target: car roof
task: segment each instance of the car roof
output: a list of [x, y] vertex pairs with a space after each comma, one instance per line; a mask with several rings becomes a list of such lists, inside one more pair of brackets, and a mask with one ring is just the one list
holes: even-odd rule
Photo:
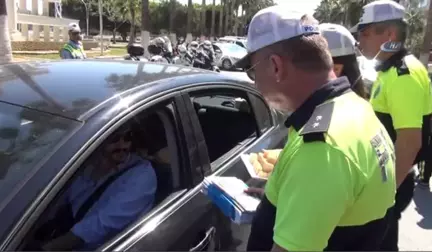
[[[156, 92], [162, 89], [167, 90], [196, 83], [205, 83], [209, 85], [226, 82], [243, 83], [240, 79], [210, 71], [177, 65], [146, 62], [138, 62], [122, 60], [65, 60], [56, 61], [17, 63], [0, 66], [0, 101], [77, 120], [84, 114], [113, 97], [126, 92], [133, 92], [138, 89], [147, 89]], [[244, 86], [248, 83], [243, 81]]]

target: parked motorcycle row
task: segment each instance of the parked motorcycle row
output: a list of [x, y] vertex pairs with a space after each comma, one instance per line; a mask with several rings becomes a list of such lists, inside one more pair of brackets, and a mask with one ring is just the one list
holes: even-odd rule
[[220, 72], [220, 69], [215, 64], [215, 54], [211, 42], [207, 40], [200, 46], [197, 41], [193, 41], [188, 45], [184, 42], [177, 43], [177, 47], [173, 48], [168, 38], [158, 37], [151, 41], [147, 49], [150, 55], [148, 58], [144, 56], [145, 50], [141, 44], [135, 43], [127, 46], [128, 57], [127, 55], [124, 60], [158, 62], [172, 64], [182, 65]]

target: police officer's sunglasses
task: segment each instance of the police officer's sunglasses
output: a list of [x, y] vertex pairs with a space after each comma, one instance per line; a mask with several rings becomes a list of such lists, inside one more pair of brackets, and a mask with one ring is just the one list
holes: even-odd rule
[[262, 62], [261, 60], [257, 62], [253, 65], [249, 67], [246, 71], [247, 76], [253, 81], [255, 81], [255, 68]]

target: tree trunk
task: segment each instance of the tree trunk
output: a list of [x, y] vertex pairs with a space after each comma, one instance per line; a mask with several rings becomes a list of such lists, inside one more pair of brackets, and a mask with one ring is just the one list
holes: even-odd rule
[[200, 24], [201, 30], [201, 36], [203, 36], [207, 35], [206, 28], [206, 0], [202, 0], [202, 4], [201, 9], [202, 7], [201, 16], [201, 26]]
[[135, 42], [135, 36], [136, 30], [135, 32], [136, 26], [135, 22], [136, 18], [136, 14], [135, 9], [134, 2], [133, 0], [129, 0], [129, 6], [131, 18], [131, 25], [130, 30], [129, 39], [128, 43], [129, 45]]
[[149, 28], [150, 24], [149, 5], [149, 0], [142, 0], [141, 19], [141, 43], [142, 45], [145, 49], [145, 56], [149, 56], [148, 50], [147, 49], [150, 42], [150, 35]]
[[11, 42], [8, 24], [8, 18], [7, 13], [6, 0], [0, 0], [0, 64], [4, 64], [8, 63], [12, 61], [12, 53]]
[[90, 12], [89, 7], [90, 9], [90, 5], [86, 3], [86, 35], [88, 39], [89, 35], [89, 17], [90, 13], [88, 12]]
[[223, 35], [223, 26], [224, 28], [223, 23], [224, 23], [223, 20], [224, 9], [223, 0], [220, 0], [220, 4], [219, 21], [219, 32], [218, 30], [219, 37], [222, 37]]
[[230, 4], [229, 3], [230, 0], [225, 0], [225, 6], [224, 4], [225, 14], [225, 20], [224, 27], [225, 25], [224, 31], [224, 35], [228, 35], [229, 31], [229, 26], [230, 18], [229, 18], [231, 14], [231, 13], [229, 9]]
[[176, 12], [176, 0], [171, 0], [170, 3], [170, 10], [169, 30], [170, 33], [174, 33], [175, 22]]
[[190, 43], [192, 40], [192, 20], [193, 12], [194, 12], [192, 0], [188, 0], [188, 4], [187, 19], [187, 32], [186, 39], [187, 43]]
[[427, 68], [429, 62], [430, 54], [432, 39], [432, 0], [429, 4], [429, 8], [427, 22], [424, 39], [421, 55], [420, 53], [420, 60], [426, 67]]
[[116, 40], [117, 26], [116, 22], [114, 22], [114, 28], [112, 32], [113, 34], [113, 44], [116, 44]]
[[215, 36], [215, 16], [216, 12], [215, 14], [216, 4], [216, 0], [213, 0], [212, 11], [211, 29], [211, 33], [210, 33], [212, 38], [216, 37]]

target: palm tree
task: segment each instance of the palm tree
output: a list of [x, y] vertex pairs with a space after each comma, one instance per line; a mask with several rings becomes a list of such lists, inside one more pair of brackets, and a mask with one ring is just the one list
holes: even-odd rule
[[[149, 0], [142, 0], [141, 19], [141, 40], [142, 46], [146, 49], [147, 49], [148, 46], [150, 42], [150, 34], [149, 30], [150, 26], [150, 21], [149, 4]], [[148, 54], [148, 50], [144, 50], [146, 54]], [[150, 55], [145, 55], [148, 56]]]
[[216, 0], [213, 0], [212, 11], [211, 27], [211, 31], [210, 34], [212, 35], [210, 35], [213, 39], [215, 36], [215, 14], [216, 4]]
[[231, 14], [230, 7], [230, 2], [233, 0], [225, 0], [224, 6], [225, 12], [224, 10], [225, 14], [225, 24], [224, 24], [225, 26], [224, 31], [226, 36], [229, 32], [229, 24], [230, 20], [229, 18]]
[[223, 23], [224, 23], [223, 20], [224, 8], [223, 1], [225, 0], [220, 0], [220, 4], [219, 17], [219, 37], [222, 37], [223, 35], [223, 26], [224, 28]]
[[170, 33], [174, 33], [175, 22], [176, 12], [176, 0], [171, 0], [170, 3], [170, 7], [169, 5], [170, 10], [169, 30]]
[[8, 63], [12, 61], [12, 51], [11, 42], [8, 24], [7, 8], [6, 4], [6, 0], [0, 0], [0, 64], [4, 64]]
[[193, 6], [192, 0], [188, 0], [188, 4], [187, 19], [187, 27], [186, 31], [187, 35], [186, 36], [186, 40], [188, 43], [192, 41], [192, 19], [194, 11]]
[[[134, 0], [129, 0], [128, 5], [129, 3], [129, 9], [131, 20], [131, 24], [129, 38], [129, 44], [131, 44], [135, 42], [136, 26], [136, 22], [135, 24], [136, 18], [136, 13]], [[144, 3], [144, 0], [143, 1]]]
[[201, 36], [207, 35], [206, 34], [206, 0], [202, 0], [202, 4], [201, 9], [202, 7], [201, 18]]

